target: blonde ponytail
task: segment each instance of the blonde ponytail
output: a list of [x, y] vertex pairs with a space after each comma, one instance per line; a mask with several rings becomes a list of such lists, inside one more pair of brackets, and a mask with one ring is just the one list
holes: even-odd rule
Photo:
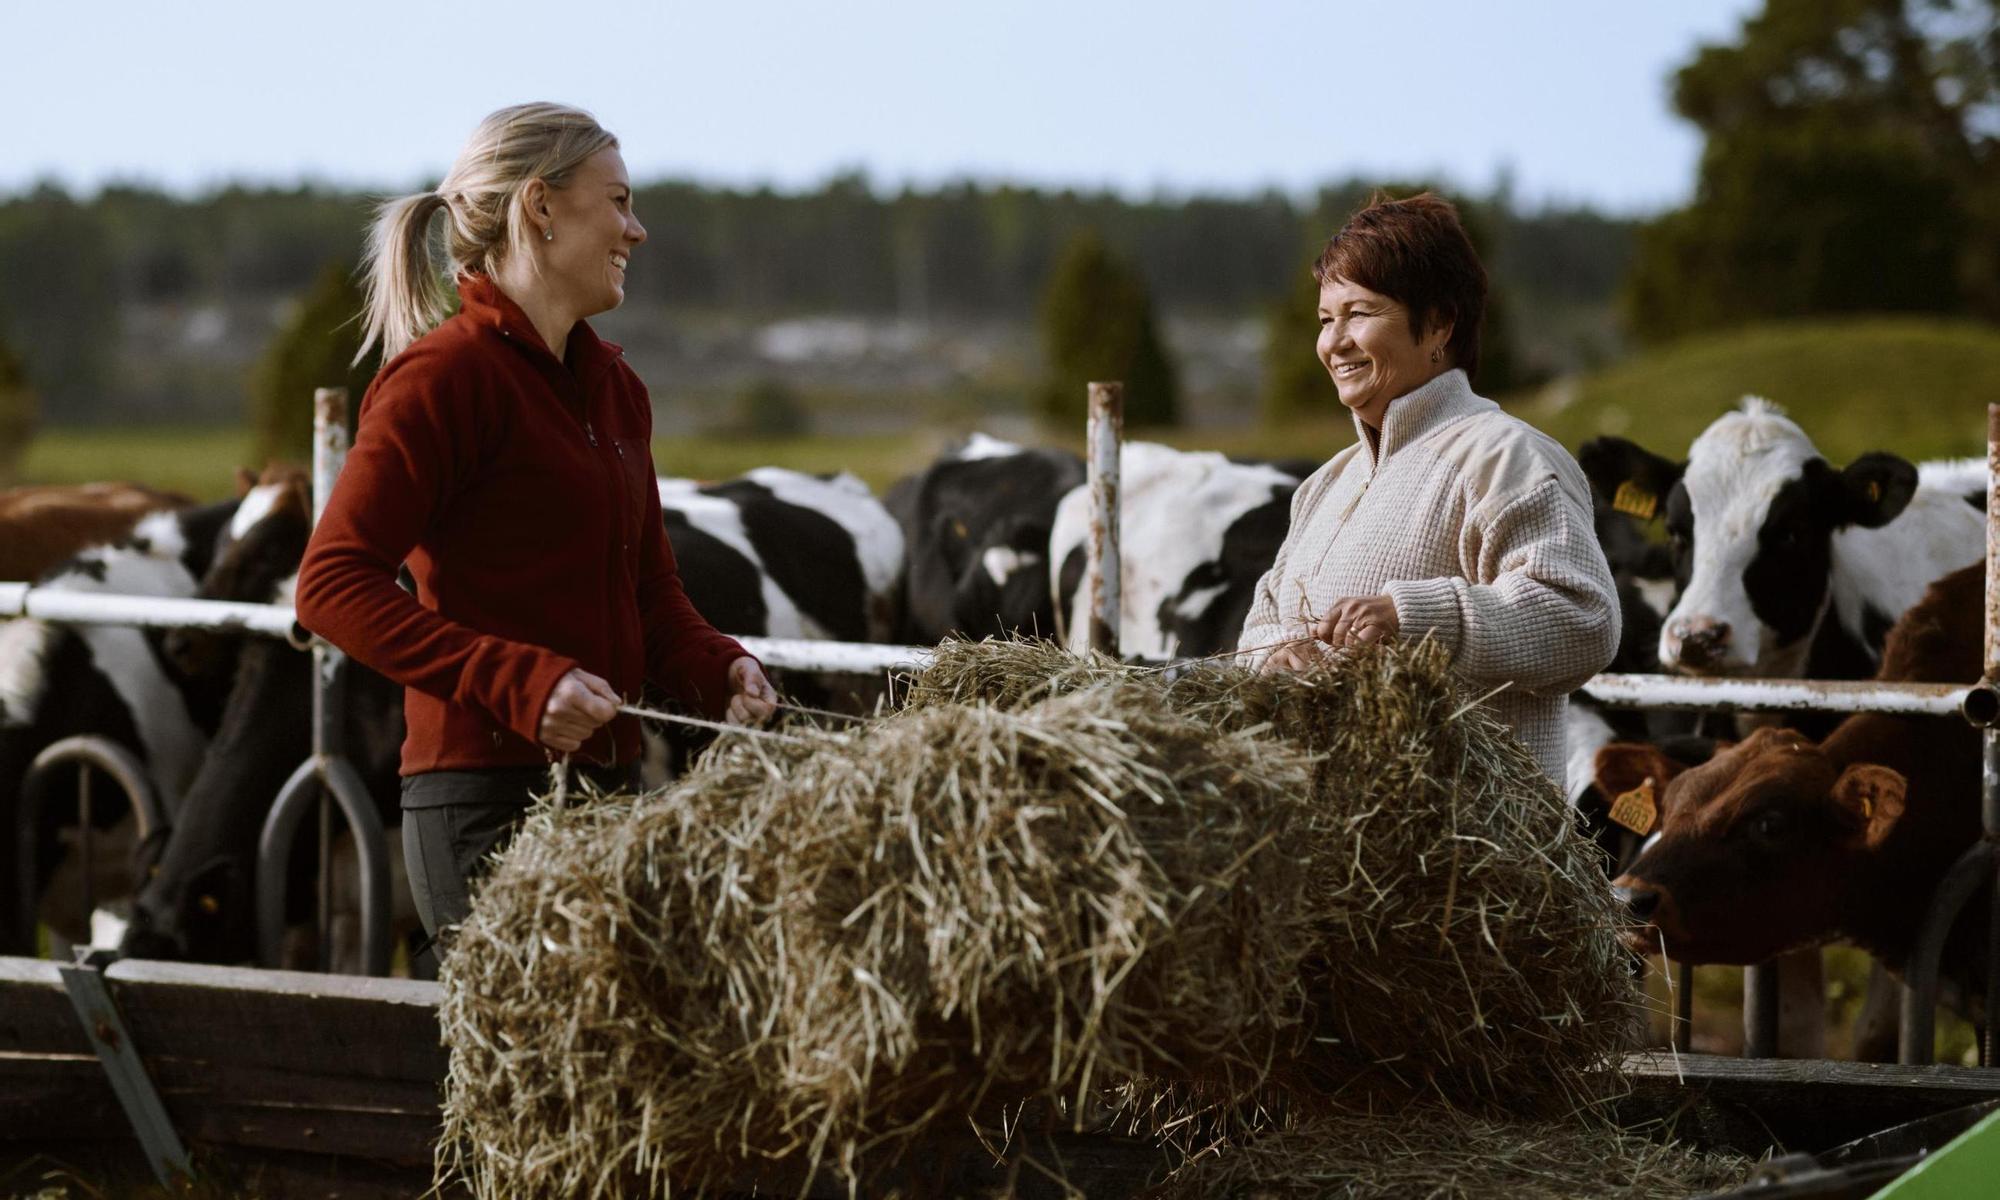
[[[385, 360], [393, 357], [445, 318], [452, 302], [447, 283], [465, 270], [493, 274], [511, 253], [524, 249], [532, 232], [520, 197], [528, 182], [540, 178], [551, 188], [565, 187], [576, 167], [600, 151], [618, 146], [617, 140], [583, 110], [549, 103], [531, 103], [501, 109], [485, 117], [436, 191], [393, 199], [380, 206], [370, 229], [361, 269], [366, 300], [359, 363], [379, 339]], [[445, 260], [440, 265], [429, 225], [440, 209], [446, 213]]]

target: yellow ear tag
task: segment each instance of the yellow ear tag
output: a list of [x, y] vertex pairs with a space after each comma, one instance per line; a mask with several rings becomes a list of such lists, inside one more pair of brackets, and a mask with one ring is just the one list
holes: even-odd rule
[[1611, 821], [1642, 836], [1652, 833], [1658, 813], [1655, 797], [1655, 780], [1648, 776], [1639, 786], [1618, 796], [1612, 803], [1609, 815]]
[[1871, 791], [1863, 791], [1860, 796], [1862, 812], [1865, 820], [1872, 820], [1874, 808], [1874, 797]]
[[955, 536], [961, 539], [969, 538], [969, 528], [962, 520], [954, 519], [952, 523], [952, 529]]
[[1871, 480], [1866, 485], [1866, 494], [1869, 504], [1879, 503], [1882, 495], [1882, 489], [1879, 482]]
[[1632, 481], [1628, 480], [1620, 484], [1614, 496], [1612, 507], [1617, 511], [1625, 513], [1641, 520], [1651, 520], [1657, 511], [1658, 497]]

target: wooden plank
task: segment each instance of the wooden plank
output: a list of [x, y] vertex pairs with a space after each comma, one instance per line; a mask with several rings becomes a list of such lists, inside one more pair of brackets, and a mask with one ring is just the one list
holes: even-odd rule
[[178, 1127], [191, 1139], [233, 1145], [372, 1158], [401, 1165], [427, 1164], [441, 1120], [439, 1089], [435, 1083], [320, 1075], [175, 1060], [148, 1060], [148, 1066]]
[[81, 1055], [29, 1055], [0, 1053], [0, 1141], [39, 1144], [85, 1140], [115, 1139], [136, 1142], [97, 1055], [87, 1052]]
[[54, 962], [30, 958], [0, 957], [0, 1053], [37, 1054], [91, 1054], [95, 1053], [68, 998]]
[[1752, 1060], [1684, 1053], [1677, 1058], [1657, 1052], [1628, 1056], [1623, 1067], [1632, 1091], [1612, 1105], [1615, 1119], [1628, 1126], [1667, 1121], [1679, 1135], [1703, 1146], [1756, 1155], [1772, 1148], [1814, 1153], [1899, 1123], [2000, 1096], [2000, 1071], [1942, 1065], [1921, 1067], [1814, 1060]]
[[[201, 1147], [195, 1154], [202, 1196], [249, 1196], [304, 1200], [400, 1200], [429, 1195], [431, 1172], [429, 1165], [401, 1167], [363, 1160], [241, 1147]], [[66, 1195], [115, 1196], [162, 1196], [134, 1140], [76, 1141], [41, 1147], [0, 1142], [0, 1193], [11, 1195], [10, 1186], [44, 1180], [69, 1186]], [[454, 1185], [442, 1191], [444, 1200], [462, 1200], [470, 1194]]]
[[[400, 1166], [425, 1166], [441, 1120], [437, 1092], [428, 1084], [322, 1076], [157, 1059], [146, 1063], [178, 1132], [190, 1142], [365, 1158]], [[96, 1057], [0, 1055], [0, 1141], [41, 1144], [132, 1139], [125, 1117]]]
[[438, 1083], [445, 1075], [448, 1057], [439, 1039], [437, 1011], [442, 989], [430, 982], [126, 960], [107, 968], [106, 979], [141, 1053], [321, 1075]]

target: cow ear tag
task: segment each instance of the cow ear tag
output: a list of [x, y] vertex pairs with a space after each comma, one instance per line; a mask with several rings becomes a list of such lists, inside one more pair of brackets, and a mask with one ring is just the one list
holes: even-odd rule
[[1882, 485], [1877, 481], [1871, 480], [1866, 483], [1866, 494], [1867, 500], [1871, 505], [1879, 503], [1882, 497]]
[[1641, 520], [1651, 520], [1657, 511], [1658, 497], [1630, 479], [1620, 484], [1614, 496], [1612, 508]]
[[1650, 834], [1656, 823], [1658, 811], [1655, 795], [1655, 780], [1647, 776], [1639, 786], [1618, 796], [1611, 805], [1609, 815], [1611, 821], [1642, 836]]

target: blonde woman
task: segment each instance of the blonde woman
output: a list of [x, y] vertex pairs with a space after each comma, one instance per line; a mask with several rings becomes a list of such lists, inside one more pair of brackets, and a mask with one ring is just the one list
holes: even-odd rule
[[[621, 304], [626, 271], [645, 237], [617, 140], [584, 111], [543, 102], [505, 108], [484, 119], [437, 190], [384, 204], [371, 230], [366, 260], [366, 346], [381, 342], [387, 361], [363, 398], [354, 448], [306, 553], [296, 592], [301, 623], [406, 688], [407, 737], [402, 752], [405, 857], [420, 916], [433, 937], [465, 918], [469, 877], [509, 837], [556, 755], [575, 755], [580, 772], [607, 786], [631, 783], [641, 748], [637, 721], [616, 711], [649, 681], [697, 711], [739, 723], [765, 720], [775, 699], [759, 663], [690, 606], [664, 532], [650, 454], [651, 406], [646, 390], [617, 347], [598, 338], [585, 319]], [[406, 562], [417, 583], [414, 597], [397, 587], [397, 567]], [[432, 224], [441, 218], [447, 256], [436, 259]], [[445, 281], [455, 282], [460, 309], [452, 312]]]

